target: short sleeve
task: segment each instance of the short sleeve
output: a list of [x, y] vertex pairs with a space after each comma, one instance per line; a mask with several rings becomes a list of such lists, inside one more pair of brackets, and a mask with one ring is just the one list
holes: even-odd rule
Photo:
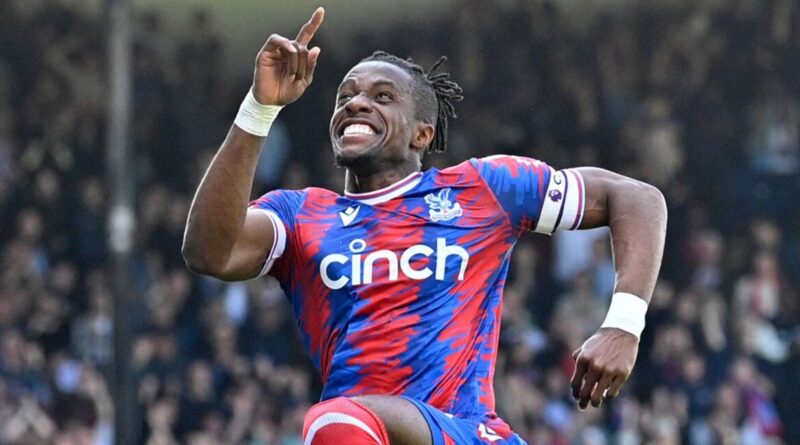
[[531, 230], [538, 233], [551, 234], [559, 229], [577, 229], [583, 216], [585, 196], [583, 179], [577, 170], [571, 169], [556, 171], [545, 163], [531, 158], [506, 155], [496, 155], [471, 161], [511, 221], [514, 227], [520, 230]]
[[273, 225], [274, 233], [273, 245], [265, 260], [260, 276], [268, 274], [277, 260], [283, 258], [284, 264], [290, 256], [287, 251], [294, 234], [295, 220], [298, 211], [304, 200], [304, 193], [299, 191], [277, 190], [269, 192], [249, 204], [249, 210], [264, 213]]

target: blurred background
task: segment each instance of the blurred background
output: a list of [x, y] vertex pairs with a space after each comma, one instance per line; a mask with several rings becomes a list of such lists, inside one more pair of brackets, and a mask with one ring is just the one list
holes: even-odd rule
[[[800, 203], [800, 4], [795, 0], [640, 1], [475, 0], [381, 2], [321, 1], [328, 14], [316, 42], [323, 50], [312, 88], [281, 114], [265, 145], [253, 197], [277, 187], [298, 188], [313, 185], [342, 190], [344, 172], [333, 166], [327, 132], [336, 87], [351, 65], [378, 48], [430, 65], [443, 53], [451, 58], [446, 68], [466, 91], [450, 129], [448, 152], [425, 158], [429, 166], [453, 165], [470, 157], [504, 153], [536, 157], [556, 167], [598, 165], [653, 183], [666, 194], [670, 213], [666, 254], [634, 373], [618, 401], [580, 413], [570, 398], [571, 352], [601, 324], [613, 289], [613, 272], [607, 232], [603, 230], [528, 237], [517, 245], [507, 286], [496, 385], [499, 413], [521, 436], [537, 445], [800, 444]], [[0, 5], [0, 444], [112, 444], [214, 444], [299, 445], [304, 411], [319, 398], [320, 382], [302, 349], [282, 291], [271, 278], [231, 284], [191, 275], [180, 255], [182, 233], [193, 190], [228, 128], [251, 81], [253, 57], [270, 32], [292, 36], [313, 10], [313, 1], [135, 1], [127, 9], [123, 0], [1, 0]]]

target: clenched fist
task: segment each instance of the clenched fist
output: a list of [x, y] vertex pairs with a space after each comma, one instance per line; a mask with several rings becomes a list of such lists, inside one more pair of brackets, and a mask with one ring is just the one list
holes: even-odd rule
[[584, 409], [591, 403], [595, 407], [599, 407], [604, 399], [608, 400], [617, 396], [621, 388], [628, 378], [634, 366], [638, 352], [638, 340], [636, 336], [622, 330], [613, 328], [602, 328], [589, 339], [572, 355], [576, 360], [576, 367], [571, 382], [573, 396], [578, 402], [579, 408]]

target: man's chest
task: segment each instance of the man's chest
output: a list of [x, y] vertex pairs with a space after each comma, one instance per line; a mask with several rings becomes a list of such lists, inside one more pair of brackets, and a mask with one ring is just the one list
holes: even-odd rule
[[403, 199], [374, 205], [342, 198], [332, 205], [315, 213], [300, 215], [295, 228], [298, 260], [307, 266], [315, 268], [326, 287], [333, 290], [362, 285], [431, 281], [433, 285], [450, 280], [457, 282], [468, 278], [470, 267], [482, 261], [481, 257], [492, 244], [495, 248], [509, 240], [509, 228], [507, 220], [492, 202], [472, 193], [456, 192], [448, 187], [424, 193], [411, 194]]

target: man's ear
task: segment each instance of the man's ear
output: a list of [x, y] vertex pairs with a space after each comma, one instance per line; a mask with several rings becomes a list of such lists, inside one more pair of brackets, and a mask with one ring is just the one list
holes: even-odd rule
[[411, 145], [415, 150], [423, 150], [429, 146], [433, 139], [435, 134], [435, 127], [431, 124], [421, 121], [417, 121], [414, 127], [414, 133], [412, 134]]

